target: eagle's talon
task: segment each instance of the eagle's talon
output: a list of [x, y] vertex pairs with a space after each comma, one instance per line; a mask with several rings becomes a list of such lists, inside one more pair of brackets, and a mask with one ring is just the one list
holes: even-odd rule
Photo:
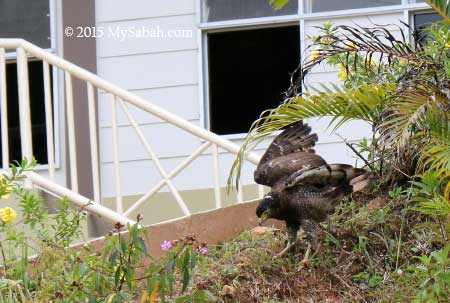
[[273, 259], [277, 259], [282, 257], [295, 246], [295, 241], [293, 242], [288, 242], [287, 246], [279, 253], [273, 256]]

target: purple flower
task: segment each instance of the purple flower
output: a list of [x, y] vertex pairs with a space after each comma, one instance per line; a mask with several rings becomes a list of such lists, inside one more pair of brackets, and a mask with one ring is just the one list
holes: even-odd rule
[[161, 247], [161, 250], [166, 251], [168, 251], [171, 247], [172, 249], [172, 242], [167, 240], [164, 240], [160, 247]]
[[208, 249], [204, 246], [199, 246], [198, 250], [202, 255], [206, 255], [208, 253]]

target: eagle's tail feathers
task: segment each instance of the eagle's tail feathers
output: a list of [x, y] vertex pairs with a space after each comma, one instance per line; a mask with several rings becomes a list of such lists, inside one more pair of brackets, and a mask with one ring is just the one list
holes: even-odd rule
[[332, 171], [338, 170], [345, 171], [347, 181], [351, 183], [353, 179], [363, 175], [368, 174], [368, 173], [365, 169], [359, 168], [354, 168], [353, 166], [346, 164], [330, 164], [329, 166]]

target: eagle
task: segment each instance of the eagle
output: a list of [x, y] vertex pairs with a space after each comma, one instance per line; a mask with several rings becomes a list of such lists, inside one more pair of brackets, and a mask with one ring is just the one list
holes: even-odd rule
[[308, 246], [301, 264], [307, 262], [319, 223], [324, 221], [343, 197], [352, 193], [354, 184], [369, 179], [370, 174], [366, 170], [345, 164], [329, 164], [312, 149], [319, 138], [315, 133], [311, 134], [311, 127], [301, 120], [286, 127], [271, 143], [258, 164], [254, 174], [255, 183], [271, 187], [271, 189], [258, 204], [256, 211], [260, 224], [270, 218], [285, 221], [288, 235], [287, 247], [274, 257], [281, 257], [295, 245], [298, 229], [303, 228]]

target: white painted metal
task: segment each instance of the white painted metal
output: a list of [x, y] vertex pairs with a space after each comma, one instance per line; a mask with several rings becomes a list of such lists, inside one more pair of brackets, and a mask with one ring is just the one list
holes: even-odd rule
[[[137, 132], [139, 138], [161, 174], [162, 180], [123, 214], [127, 215], [136, 210], [152, 195], [167, 185], [185, 215], [190, 215], [189, 210], [171, 180], [204, 152], [214, 143], [216, 151], [216, 158], [213, 162], [218, 176], [219, 166], [218, 147], [235, 155], [239, 150], [239, 146], [225, 139], [183, 119], [161, 108], [130, 92], [120, 88], [81, 68], [58, 57], [32, 44], [20, 39], [0, 39], [0, 47], [6, 48], [17, 49], [18, 65], [18, 76], [20, 89], [21, 111], [21, 132], [25, 135], [22, 136], [24, 151], [24, 155], [32, 155], [31, 132], [31, 123], [29, 109], [29, 100], [27, 62], [26, 53], [44, 61], [44, 71], [46, 98], [46, 118], [52, 117], [51, 109], [47, 106], [51, 104], [50, 83], [50, 65], [63, 70], [65, 75], [66, 92], [68, 139], [72, 185], [72, 191], [60, 186], [40, 176], [30, 173], [30, 180], [38, 186], [55, 194], [67, 196], [71, 202], [80, 205], [90, 200], [76, 193], [78, 189], [78, 179], [76, 161], [76, 143], [74, 131], [75, 127], [74, 122], [72, 77], [76, 77], [86, 82], [88, 89], [90, 134], [93, 162], [94, 198], [98, 203], [101, 199], [100, 192], [98, 166], [95, 159], [98, 159], [98, 151], [96, 131], [95, 92], [96, 88], [112, 95], [111, 105], [114, 155], [116, 186], [118, 193], [117, 212], [108, 210], [96, 203], [88, 206], [87, 210], [100, 215], [106, 215], [109, 219], [126, 220], [121, 214], [123, 207], [121, 200], [120, 181], [120, 161], [118, 153], [119, 143], [116, 106], [117, 98], [130, 122]], [[198, 149], [183, 161], [171, 172], [167, 173], [145, 138], [142, 131], [128, 109], [128, 103], [133, 105], [162, 120], [186, 131], [204, 142]], [[252, 163], [258, 163], [260, 156], [254, 153], [246, 153], [245, 158]], [[216, 181], [215, 186], [215, 194], [220, 193], [220, 182]], [[238, 200], [242, 203], [242, 185], [238, 195]], [[216, 202], [218, 208], [222, 205], [219, 198]], [[50, 164], [48, 168], [54, 172], [54, 167]], [[47, 120], [47, 125], [53, 125]], [[24, 107], [28, 103], [28, 110]], [[54, 148], [53, 144], [49, 145]]]
[[69, 146], [69, 158], [70, 166], [71, 184], [71, 188], [74, 192], [78, 193], [78, 184], [77, 161], [76, 146], [75, 127], [74, 112], [73, 95], [72, 76], [69, 71], [65, 70], [65, 79], [66, 105], [67, 123], [67, 127]]
[[89, 115], [90, 144], [91, 150], [91, 156], [92, 172], [93, 184], [94, 200], [101, 204], [100, 178], [99, 173], [99, 160], [98, 149], [97, 126], [97, 117], [96, 108], [95, 89], [93, 85], [89, 82], [87, 82], [88, 105]]
[[219, 157], [218, 146], [215, 144], [212, 145], [213, 166], [214, 186], [215, 200], [215, 204], [216, 208], [221, 208], [222, 206], [221, 195], [220, 178]]
[[265, 190], [264, 186], [260, 185], [258, 185], [258, 198], [262, 199], [263, 198], [265, 194]]
[[130, 122], [137, 133], [139, 138], [141, 142], [144, 146], [153, 162], [157, 168], [161, 176], [172, 193], [179, 206], [182, 210], [185, 215], [189, 215], [190, 213], [187, 206], [171, 181], [162, 165], [161, 165], [160, 161], [153, 150], [133, 117], [130, 112], [127, 106], [120, 100], [120, 104]]
[[116, 200], [116, 210], [119, 214], [123, 214], [123, 204], [121, 188], [120, 175], [120, 170], [119, 147], [118, 139], [117, 120], [117, 115], [116, 110], [117, 100], [115, 96], [111, 94], [111, 124], [112, 130], [113, 150], [114, 166], [115, 178]]
[[52, 181], [55, 179], [55, 154], [54, 137], [53, 114], [52, 102], [51, 87], [50, 72], [50, 68], [47, 62], [43, 61], [44, 90], [45, 102], [45, 111], [46, 127], [47, 149], [48, 160], [49, 176]]
[[237, 193], [236, 192], [237, 198], [237, 202], [240, 203], [244, 202], [243, 189], [242, 183], [239, 180], [238, 184]]
[[[197, 158], [213, 143], [210, 142], [206, 142], [192, 154], [176, 167], [172, 172], [168, 174], [168, 179], [172, 179], [185, 168]], [[124, 213], [124, 215], [128, 215], [138, 208], [150, 198], [154, 194], [166, 185], [165, 180], [161, 180], [158, 184], [153, 187], [150, 191], [145, 194], [138, 200], [129, 208]]]
[[26, 158], [31, 161], [33, 155], [32, 140], [32, 127], [31, 122], [30, 103], [29, 86], [28, 67], [28, 63], [27, 56], [25, 51], [22, 47], [18, 47], [16, 53], [17, 51], [17, 68], [18, 84], [19, 106], [20, 128], [21, 141], [22, 157]]
[[9, 141], [8, 128], [7, 105], [7, 94], [6, 71], [6, 64], [5, 49], [0, 47], [0, 112], [1, 126], [2, 132], [1, 130], [2, 144], [2, 165], [4, 169], [9, 168]]
[[[70, 72], [74, 76], [91, 83], [97, 88], [108, 92], [115, 95], [121, 99], [142, 109], [177, 127], [178, 127], [204, 140], [213, 142], [230, 153], [236, 154], [239, 150], [240, 146], [229, 141], [216, 134], [210, 132], [194, 124], [190, 123], [184, 119], [155, 105], [131, 92], [121, 88], [76, 65], [54, 55], [49, 53], [30, 43], [21, 39], [0, 39], [0, 45], [6, 47], [19, 45], [25, 49], [34, 56], [46, 61], [50, 64], [57, 67]], [[250, 162], [256, 164], [259, 162], [260, 156], [255, 153], [246, 153], [245, 158]]]
[[26, 172], [26, 174], [33, 184], [60, 197], [67, 197], [68, 201], [79, 206], [84, 208], [88, 212], [94, 213], [103, 217], [109, 221], [114, 223], [119, 222], [124, 225], [128, 224], [132, 225], [136, 223], [136, 222], [108, 208], [101, 205], [100, 204], [80, 195], [41, 176], [33, 172]]

